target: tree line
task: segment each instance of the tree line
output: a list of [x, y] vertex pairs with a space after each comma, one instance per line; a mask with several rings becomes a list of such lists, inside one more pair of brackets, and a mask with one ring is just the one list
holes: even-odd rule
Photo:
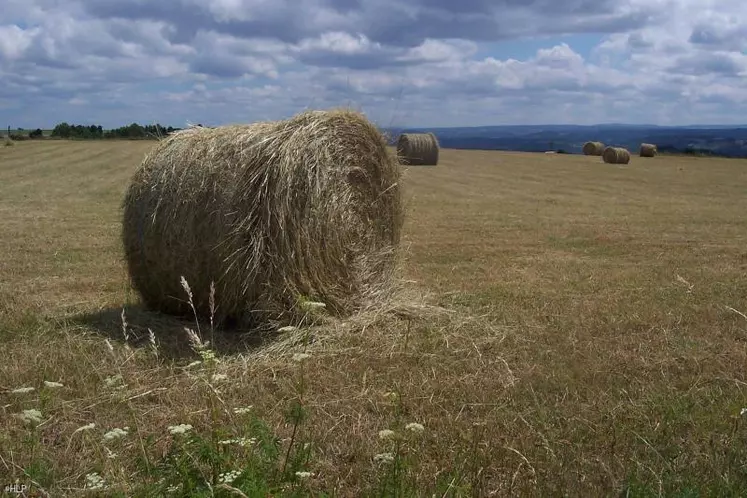
[[[50, 136], [54, 138], [73, 139], [156, 139], [170, 134], [181, 129], [170, 126], [167, 127], [159, 124], [145, 125], [134, 123], [114, 129], [104, 130], [101, 125], [79, 125], [63, 122], [56, 125], [53, 129]], [[8, 128], [8, 137], [14, 140], [35, 139], [44, 138], [44, 131], [39, 128], [32, 130], [19, 129], [12, 131]]]

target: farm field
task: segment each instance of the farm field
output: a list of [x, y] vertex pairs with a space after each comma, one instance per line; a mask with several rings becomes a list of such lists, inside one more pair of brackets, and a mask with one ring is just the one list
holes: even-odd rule
[[[267, 338], [210, 336], [221, 363], [198, 365], [184, 328], [197, 326], [142, 310], [129, 286], [120, 243], [120, 204], [131, 175], [153, 142], [20, 142], [0, 149], [0, 455], [0, 487], [17, 482], [56, 496], [80, 494], [94, 471], [111, 487], [103, 496], [158, 496], [159, 480], [176, 476], [207, 451], [190, 450], [185, 435], [167, 429], [185, 423], [215, 451], [200, 467], [203, 476], [227, 472], [238, 462], [257, 462], [256, 482], [263, 482], [265, 436], [271, 432], [281, 440], [273, 462], [295, 471], [273, 489], [256, 486], [256, 495], [421, 496], [747, 496], [747, 380], [747, 280], [747, 160], [662, 156], [645, 160], [634, 155], [627, 166], [602, 164], [601, 158], [575, 155], [442, 150], [439, 166], [408, 168], [404, 180], [407, 207], [402, 278], [439, 311], [318, 327], [305, 358]], [[245, 436], [257, 440], [231, 454], [216, 441]], [[172, 457], [174, 448], [185, 448], [182, 458]], [[379, 431], [394, 429], [395, 441]], [[216, 487], [216, 494], [229, 497], [228, 490]], [[109, 436], [117, 427], [127, 434]]]

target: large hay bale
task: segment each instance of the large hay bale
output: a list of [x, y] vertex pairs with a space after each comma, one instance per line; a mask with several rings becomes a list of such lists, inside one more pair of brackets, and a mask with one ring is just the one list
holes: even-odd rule
[[630, 154], [628, 150], [624, 148], [618, 147], [606, 147], [603, 152], [602, 156], [605, 163], [616, 164], [628, 164], [630, 160]]
[[640, 147], [640, 157], [655, 157], [658, 152], [658, 149], [656, 145], [647, 143], [642, 143]]
[[584, 144], [582, 150], [584, 155], [601, 156], [605, 148], [605, 146], [602, 142], [590, 141]]
[[124, 201], [123, 240], [131, 281], [147, 306], [171, 314], [183, 315], [191, 312], [179, 280], [184, 275], [191, 288], [198, 314], [208, 316], [210, 284], [215, 281], [216, 320], [232, 319], [243, 325], [268, 320], [287, 322], [298, 317], [293, 310], [300, 296], [325, 303], [328, 311], [339, 316], [371, 304], [390, 280], [403, 221], [399, 166], [382, 133], [361, 114], [345, 110], [305, 112], [284, 121], [207, 128], [195, 127], [174, 133], [155, 145], [135, 174]]
[[439, 157], [439, 144], [436, 136], [432, 133], [404, 133], [399, 136], [397, 144], [397, 154], [401, 163], [408, 165], [437, 165]]

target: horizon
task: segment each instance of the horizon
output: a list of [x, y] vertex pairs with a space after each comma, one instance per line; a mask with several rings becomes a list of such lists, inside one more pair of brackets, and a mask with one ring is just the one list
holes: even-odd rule
[[516, 3], [467, 2], [456, 6], [444, 0], [382, 0], [338, 0], [276, 1], [272, 6], [261, 0], [206, 1], [178, 0], [167, 5], [139, 0], [115, 3], [104, 0], [72, 0], [63, 5], [45, 0], [5, 0], [0, 20], [0, 121], [24, 128], [50, 127], [60, 122], [100, 124], [108, 129], [132, 122], [166, 122], [181, 128], [190, 122], [212, 125], [284, 119], [307, 108], [354, 106], [385, 127], [598, 126], [605, 122], [668, 127], [742, 127], [747, 110], [747, 36], [747, 4], [731, 0], [706, 5], [699, 0], [656, 2], [640, 0], [570, 0], [560, 5], [538, 0]]

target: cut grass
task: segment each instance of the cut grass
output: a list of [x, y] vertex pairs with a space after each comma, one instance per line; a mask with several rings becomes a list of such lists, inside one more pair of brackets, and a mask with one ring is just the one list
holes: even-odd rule
[[[0, 147], [0, 351], [0, 476], [60, 495], [78, 494], [94, 471], [110, 485], [107, 495], [159, 495], [166, 483], [198, 486], [241, 464], [248, 473], [237, 485], [248, 495], [323, 493], [346, 496], [400, 495], [667, 496], [744, 496], [747, 492], [747, 418], [739, 414], [747, 404], [747, 319], [726, 307], [747, 312], [747, 160], [663, 157], [644, 161], [634, 157], [626, 168], [604, 165], [598, 157], [443, 150], [438, 168], [409, 169], [405, 181], [411, 201], [404, 242], [409, 251], [405, 274], [450, 312], [411, 320], [383, 317], [373, 325], [333, 324], [314, 330], [309, 358], [299, 365], [286, 354], [270, 354], [257, 339], [215, 336], [219, 372], [228, 377], [210, 390], [211, 372], [183, 368], [197, 358], [183, 329], [190, 324], [141, 310], [127, 283], [120, 247], [120, 202], [130, 175], [152, 142], [54, 142]], [[255, 453], [225, 452], [214, 437], [256, 437], [266, 442]], [[29, 409], [40, 409], [44, 421], [33, 429], [13, 415]], [[379, 431], [391, 428], [410, 439], [401, 444], [379, 439]], [[195, 439], [174, 437], [166, 428], [190, 423]], [[128, 426], [126, 438], [104, 443], [104, 432]], [[413, 421], [426, 428], [418, 439], [402, 428]], [[252, 418], [237, 418], [232, 409], [252, 405]], [[126, 387], [114, 390], [104, 381], [120, 374]], [[126, 345], [120, 320], [123, 305], [129, 325]], [[153, 355], [147, 328], [155, 333], [159, 355]], [[392, 452], [393, 463], [376, 463], [375, 456]], [[63, 388], [47, 389], [44, 380], [64, 383]], [[26, 394], [9, 392], [26, 385], [36, 389]], [[314, 473], [299, 482], [294, 471]], [[385, 395], [396, 391], [400, 404]], [[95, 429], [74, 432], [92, 422]]]

